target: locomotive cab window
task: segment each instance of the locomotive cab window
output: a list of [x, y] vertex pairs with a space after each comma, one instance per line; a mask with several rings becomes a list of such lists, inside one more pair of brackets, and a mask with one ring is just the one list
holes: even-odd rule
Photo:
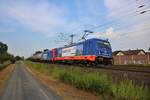
[[97, 42], [98, 46], [106, 47], [110, 47], [110, 43], [108, 42]]

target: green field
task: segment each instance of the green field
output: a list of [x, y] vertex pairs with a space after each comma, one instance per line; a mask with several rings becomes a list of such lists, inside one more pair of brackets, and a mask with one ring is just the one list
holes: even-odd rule
[[75, 87], [79, 89], [96, 93], [99, 95], [103, 95], [104, 98], [116, 100], [150, 100], [149, 93], [149, 92], [146, 86], [143, 85], [143, 84], [139, 86], [140, 85], [135, 85], [132, 81], [127, 79], [119, 83], [113, 83], [112, 81], [112, 77], [98, 72], [97, 73], [93, 72], [83, 72], [85, 71], [78, 69], [80, 68], [73, 68], [59, 67], [59, 65], [49, 64], [38, 63], [27, 61], [25, 61], [26, 64], [42, 73], [47, 74], [45, 75], [51, 76], [58, 79], [67, 84], [70, 84]]

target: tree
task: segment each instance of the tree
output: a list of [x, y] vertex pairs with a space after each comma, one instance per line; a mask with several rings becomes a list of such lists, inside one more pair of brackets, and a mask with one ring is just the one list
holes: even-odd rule
[[24, 59], [22, 57], [18, 56], [16, 56], [15, 59], [16, 61]]
[[0, 63], [3, 63], [5, 61], [11, 60], [9, 61], [13, 62], [14, 56], [8, 53], [3, 53], [2, 55], [1, 53], [0, 59]]
[[5, 53], [7, 52], [8, 48], [9, 47], [5, 44], [1, 42], [0, 43], [0, 54]]
[[3, 44], [5, 43], [0, 42], [0, 63], [2, 63], [9, 60], [9, 61], [14, 62], [14, 56], [12, 55], [7, 52], [8, 48], [7, 44]]

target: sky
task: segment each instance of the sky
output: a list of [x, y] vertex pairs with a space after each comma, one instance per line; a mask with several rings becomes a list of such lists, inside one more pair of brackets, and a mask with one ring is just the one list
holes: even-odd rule
[[[39, 50], [50, 49], [57, 47], [63, 46], [69, 43], [69, 35], [75, 34], [74, 39], [75, 42], [80, 39], [83, 34], [84, 34], [84, 30], [90, 30], [94, 32], [86, 38], [100, 38], [104, 39], [108, 38], [111, 44], [113, 51], [117, 50], [140, 49], [144, 49], [146, 52], [150, 46], [150, 0], [0, 0], [0, 41], [7, 44], [9, 48], [8, 51], [16, 56], [16, 55], [28, 57], [32, 55], [35, 51]], [[142, 14], [139, 13], [143, 11], [148, 11]], [[139, 8], [140, 5], [144, 5], [143, 7]]]

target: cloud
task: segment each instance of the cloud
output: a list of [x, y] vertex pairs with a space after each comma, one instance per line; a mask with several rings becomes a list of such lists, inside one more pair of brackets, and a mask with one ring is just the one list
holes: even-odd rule
[[29, 2], [28, 0], [26, 1], [21, 2], [17, 2], [18, 0], [15, 2], [11, 2], [13, 1], [7, 2], [3, 2], [2, 6], [0, 11], [3, 13], [3, 16], [6, 16], [6, 21], [7, 19], [14, 20], [19, 23], [23, 25], [23, 26], [28, 28], [34, 32], [42, 33], [48, 36], [53, 36], [56, 28], [60, 27], [61, 26], [65, 23], [64, 15], [65, 11], [62, 7], [57, 6], [56, 4], [48, 3], [48, 1], [38, 2]]
[[105, 32], [94, 32], [96, 33], [92, 34], [93, 36], [92, 37], [100, 38], [105, 39], [115, 39], [117, 36], [119, 38], [120, 33], [119, 32], [115, 32], [113, 27], [109, 27]]

